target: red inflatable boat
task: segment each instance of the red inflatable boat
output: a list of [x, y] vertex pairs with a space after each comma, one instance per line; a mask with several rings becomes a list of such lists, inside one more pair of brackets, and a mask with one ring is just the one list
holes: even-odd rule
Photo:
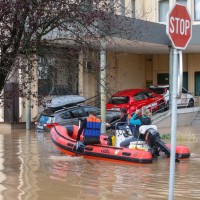
[[[133, 149], [117, 147], [107, 145], [108, 141], [108, 136], [102, 135], [101, 134], [100, 141], [101, 139], [101, 144], [93, 145], [88, 145], [83, 148], [81, 152], [76, 150], [76, 139], [78, 131], [78, 126], [74, 125], [69, 129], [59, 125], [52, 128], [50, 133], [51, 135], [52, 142], [54, 143], [58, 150], [65, 154], [72, 156], [83, 156], [83, 157], [92, 159], [109, 161], [113, 162], [140, 163], [152, 163], [153, 159], [154, 156], [153, 156], [151, 151], [147, 151], [140, 149]], [[177, 146], [176, 149], [176, 154], [177, 158], [187, 158], [190, 156], [190, 152], [188, 148], [184, 146]], [[169, 151], [170, 145], [166, 145], [166, 149], [168, 149]], [[165, 152], [166, 150], [162, 148], [162, 149], [167, 155], [169, 154]], [[81, 134], [81, 139], [82, 141], [83, 137]], [[152, 137], [150, 139], [152, 143]]]

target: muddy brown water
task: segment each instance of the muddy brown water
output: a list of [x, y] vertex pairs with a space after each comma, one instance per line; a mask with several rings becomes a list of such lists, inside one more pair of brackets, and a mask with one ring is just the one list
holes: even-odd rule
[[[86, 200], [107, 200], [111, 199], [122, 200], [145, 200], [168, 199], [169, 185], [169, 181], [170, 159], [164, 158], [155, 159], [152, 164], [139, 164], [125, 165], [93, 160], [88, 160], [81, 158], [67, 156], [60, 153], [54, 146], [48, 133], [36, 133], [33, 131], [27, 131], [19, 130], [9, 134], [0, 134], [0, 199], [13, 200], [17, 199], [22, 200], [72, 200], [77, 199]], [[190, 133], [190, 139], [177, 141], [177, 145], [185, 145], [189, 147], [191, 151], [191, 158], [183, 160], [175, 165], [174, 198], [176, 200], [200, 199], [200, 150], [199, 146], [200, 138], [199, 127], [187, 127], [188, 130], [184, 134], [188, 137], [186, 134]]]

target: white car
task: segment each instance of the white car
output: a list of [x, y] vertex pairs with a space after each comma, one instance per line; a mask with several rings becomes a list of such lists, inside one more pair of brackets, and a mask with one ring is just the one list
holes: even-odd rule
[[[190, 93], [184, 88], [182, 88], [182, 92], [181, 97], [177, 99], [177, 107], [194, 107], [194, 103], [195, 101], [193, 95]], [[162, 94], [164, 97], [167, 103], [168, 106], [169, 104], [169, 85], [152, 85], [148, 88], [151, 90], [159, 94]]]

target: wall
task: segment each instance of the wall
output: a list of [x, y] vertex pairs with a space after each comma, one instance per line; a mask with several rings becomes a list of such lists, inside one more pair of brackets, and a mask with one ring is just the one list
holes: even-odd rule
[[107, 83], [108, 91], [112, 94], [117, 91], [125, 89], [134, 88], [145, 88], [146, 84], [145, 75], [145, 55], [126, 53], [119, 53], [109, 52], [107, 56]]
[[[108, 96], [120, 90], [132, 88], [145, 88], [146, 86], [145, 60], [145, 56], [143, 55], [127, 53], [107, 52], [107, 64], [106, 68], [107, 88]], [[92, 71], [85, 68], [84, 57], [81, 52], [79, 56], [79, 94], [89, 98], [94, 96], [98, 93], [99, 87], [98, 81], [99, 73], [95, 72], [92, 73]], [[147, 69], [151, 69], [150, 67]]]
[[200, 71], [200, 54], [188, 54], [188, 75], [189, 79], [188, 86], [190, 87], [188, 87], [190, 91], [194, 91], [195, 89], [195, 84], [194, 86], [195, 82], [194, 84], [195, 79], [194, 75], [195, 71]]
[[[158, 22], [159, 8], [159, 0], [135, 0], [135, 8], [136, 18], [145, 20], [154, 22]], [[194, 19], [194, 1], [187, 1], [187, 5], [188, 9], [191, 14], [191, 18]], [[169, 0], [169, 7], [172, 7], [176, 2], [176, 0]], [[130, 0], [126, 0], [126, 4], [127, 10], [129, 10], [130, 4]], [[195, 21], [194, 24], [198, 24], [200, 23], [199, 21]], [[129, 16], [128, 14], [127, 16]]]

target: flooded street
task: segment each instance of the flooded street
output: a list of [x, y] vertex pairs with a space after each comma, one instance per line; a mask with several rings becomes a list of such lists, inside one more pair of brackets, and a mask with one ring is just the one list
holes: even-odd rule
[[[74, 157], [69, 157], [60, 153], [54, 146], [50, 138], [50, 134], [46, 133], [36, 133], [32, 131], [17, 130], [11, 134], [0, 134], [0, 199], [39, 200], [65, 200], [63, 199], [72, 200], [76, 199], [101, 200], [113, 199], [120, 200], [143, 200], [168, 199], [170, 158], [163, 158], [155, 159], [152, 164], [133, 164], [129, 165], [117, 164]], [[175, 200], [200, 199], [200, 175], [199, 171], [200, 161], [200, 150], [199, 146], [200, 138], [199, 127], [193, 128], [187, 127], [190, 133], [190, 139], [177, 141], [177, 145], [185, 145], [189, 147], [191, 151], [191, 158], [183, 160], [179, 163], [176, 163], [174, 197]]]

